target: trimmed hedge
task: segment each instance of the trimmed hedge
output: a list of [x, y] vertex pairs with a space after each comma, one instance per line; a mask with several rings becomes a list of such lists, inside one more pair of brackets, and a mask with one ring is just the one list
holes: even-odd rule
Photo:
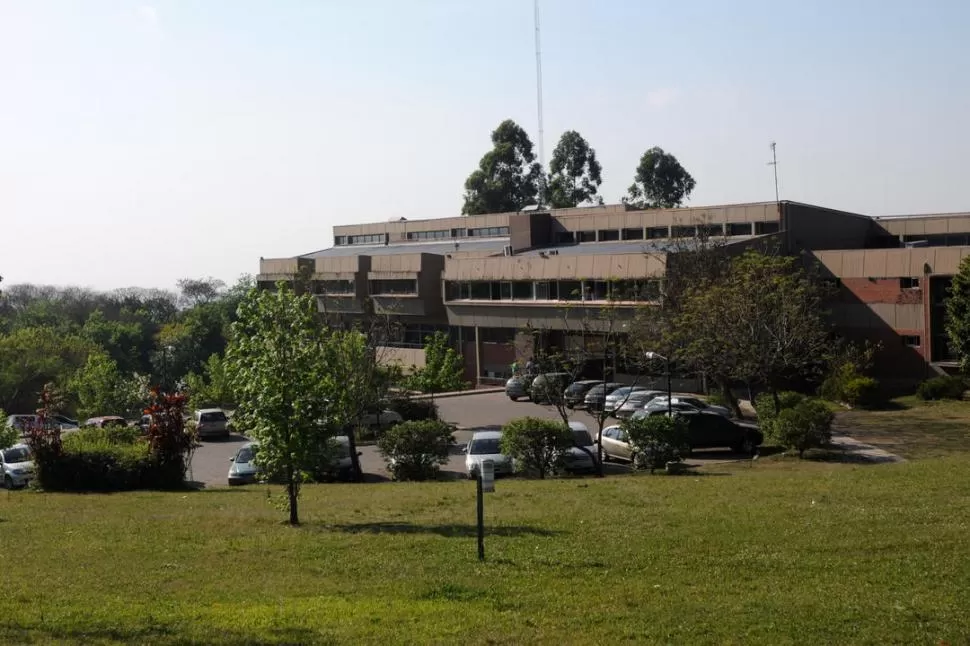
[[936, 400], [949, 399], [958, 400], [962, 399], [967, 386], [966, 380], [962, 377], [945, 375], [926, 380], [919, 385], [917, 392], [917, 396], [924, 400]]

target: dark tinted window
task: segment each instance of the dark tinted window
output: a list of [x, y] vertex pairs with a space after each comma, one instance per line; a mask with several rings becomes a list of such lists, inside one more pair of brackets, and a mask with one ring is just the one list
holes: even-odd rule
[[227, 421], [227, 417], [223, 412], [219, 411], [220, 412], [212, 412], [202, 413], [200, 417], [200, 422], [222, 422]]
[[619, 230], [599, 230], [598, 241], [615, 241], [619, 240]]

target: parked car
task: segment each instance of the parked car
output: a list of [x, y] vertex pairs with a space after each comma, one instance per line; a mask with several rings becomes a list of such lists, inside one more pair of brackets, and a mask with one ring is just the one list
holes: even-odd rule
[[[597, 449], [588, 429], [582, 422], [570, 421], [569, 426], [572, 433], [575, 446], [567, 450], [563, 456], [562, 461], [563, 469], [568, 473], [589, 472], [597, 471]], [[578, 447], [584, 447], [585, 451]]]
[[639, 410], [642, 410], [651, 401], [656, 397], [665, 394], [665, 391], [649, 390], [642, 390], [630, 394], [628, 398], [612, 411], [612, 416], [618, 419], [625, 419], [630, 417]]
[[230, 433], [229, 428], [228, 419], [223, 409], [213, 408], [196, 410], [193, 417], [196, 424], [196, 431], [199, 438], [214, 437], [229, 437]]
[[620, 388], [625, 386], [625, 384], [613, 382], [606, 382], [595, 386], [588, 391], [584, 399], [584, 403], [587, 409], [593, 411], [602, 410], [608, 395]]
[[[228, 474], [228, 485], [233, 486], [255, 483], [259, 478], [260, 470], [253, 460], [260, 444], [256, 442], [249, 442], [242, 445], [230, 459], [231, 464]], [[347, 480], [353, 473], [353, 462], [351, 458], [349, 440], [347, 436], [342, 435], [332, 438], [336, 445], [336, 452], [329, 464], [321, 465], [314, 475], [318, 480], [336, 479]]]
[[100, 416], [87, 419], [84, 423], [84, 426], [93, 426], [98, 428], [121, 427], [127, 427], [128, 423], [125, 419], [119, 416]]
[[[750, 455], [763, 443], [763, 434], [756, 426], [744, 424], [739, 424], [719, 414], [703, 411], [688, 410], [674, 412], [675, 416], [686, 420], [688, 427], [688, 439], [691, 449], [728, 447], [739, 453]], [[644, 411], [634, 413], [633, 419], [654, 414], [665, 414], [665, 411]], [[614, 452], [613, 457], [620, 457]], [[606, 441], [603, 448], [606, 449]]]
[[530, 391], [530, 397], [533, 402], [541, 404], [550, 403], [548, 404], [557, 403], [570, 382], [571, 374], [565, 372], [541, 373], [533, 380]]
[[49, 417], [49, 419], [60, 426], [61, 430], [75, 429], [79, 427], [79, 424], [78, 420], [70, 418], [64, 415], [58, 414], [54, 414]]
[[21, 443], [0, 451], [0, 469], [4, 486], [9, 489], [20, 488], [28, 485], [34, 474], [34, 465], [29, 447]]
[[35, 424], [39, 421], [39, 415], [30, 414], [9, 415], [5, 423], [19, 432], [21, 436], [25, 435], [27, 428]]
[[635, 394], [642, 392], [658, 392], [649, 390], [644, 386], [624, 386], [614, 390], [608, 394], [605, 398], [603, 406], [603, 410], [612, 414], [630, 398]]
[[[715, 414], [730, 418], [732, 413], [728, 408], [718, 405], [712, 405], [697, 397], [673, 395], [672, 404], [686, 404], [692, 406], [697, 410]], [[645, 409], [666, 408], [668, 405], [666, 395], [656, 397], [652, 400], [644, 407]]]
[[501, 452], [502, 431], [480, 431], [474, 433], [464, 452], [466, 454], [465, 463], [468, 478], [477, 478], [483, 461], [490, 460], [494, 463], [494, 471], [496, 475], [513, 473], [513, 462], [511, 458]]
[[403, 416], [397, 412], [389, 409], [379, 410], [375, 409], [364, 414], [362, 418], [362, 425], [367, 428], [376, 429], [384, 429], [389, 428], [404, 421]]
[[513, 401], [517, 401], [518, 399], [530, 396], [531, 382], [528, 378], [521, 376], [514, 376], [506, 381], [506, 395]]
[[563, 395], [565, 404], [570, 409], [583, 405], [586, 396], [590, 389], [596, 386], [605, 383], [601, 380], [581, 380], [572, 383], [566, 389]]
[[620, 425], [615, 425], [603, 429], [601, 441], [603, 460], [607, 462], [613, 460], [632, 461], [633, 456], [627, 433]]

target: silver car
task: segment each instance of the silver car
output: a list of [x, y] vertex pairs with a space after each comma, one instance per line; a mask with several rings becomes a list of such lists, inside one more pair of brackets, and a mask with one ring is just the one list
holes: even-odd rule
[[[259, 446], [258, 442], [248, 442], [240, 447], [234, 456], [230, 457], [231, 465], [228, 474], [228, 485], [233, 486], [253, 483], [258, 481], [260, 473], [259, 467], [254, 463], [254, 458]], [[332, 439], [336, 445], [337, 451], [332, 463], [326, 470], [328, 479], [335, 477], [339, 479], [348, 479], [353, 472], [353, 464], [350, 452], [348, 436], [337, 436]]]
[[17, 444], [12, 447], [0, 450], [0, 469], [4, 486], [9, 489], [25, 487], [34, 476], [34, 465], [29, 447], [25, 444]]
[[[699, 398], [690, 396], [682, 396], [674, 395], [671, 402], [675, 406], [679, 404], [692, 407], [698, 411], [716, 414], [726, 418], [731, 418], [731, 412], [728, 408], [718, 405], [712, 405]], [[643, 408], [649, 411], [665, 409], [668, 407], [668, 399], [666, 395], [655, 397]]]
[[607, 395], [604, 402], [603, 410], [608, 413], [612, 414], [632, 397], [637, 394], [643, 392], [657, 392], [655, 391], [649, 391], [647, 387], [643, 386], [625, 386], [616, 389]]
[[630, 417], [638, 411], [643, 409], [647, 404], [655, 398], [665, 394], [665, 391], [649, 390], [642, 390], [633, 393], [618, 407], [612, 411], [612, 416], [618, 419], [625, 419]]
[[480, 431], [473, 434], [472, 438], [464, 451], [466, 455], [465, 464], [468, 477], [472, 479], [477, 478], [480, 472], [482, 462], [489, 460], [493, 462], [495, 475], [513, 474], [514, 466], [512, 459], [501, 452], [501, 445], [502, 433], [498, 431]]
[[229, 428], [229, 421], [225, 412], [222, 409], [215, 408], [211, 409], [202, 409], [194, 411], [194, 419], [196, 423], [196, 428], [199, 438], [214, 437], [229, 437], [230, 433]]

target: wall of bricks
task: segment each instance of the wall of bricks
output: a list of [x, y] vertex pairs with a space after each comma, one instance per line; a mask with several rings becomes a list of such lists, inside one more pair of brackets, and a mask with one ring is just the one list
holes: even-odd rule
[[856, 301], [864, 303], [918, 304], [923, 303], [923, 284], [918, 288], [901, 288], [899, 278], [870, 279], [866, 278], [843, 278], [841, 282], [842, 288], [839, 295], [839, 301]]

